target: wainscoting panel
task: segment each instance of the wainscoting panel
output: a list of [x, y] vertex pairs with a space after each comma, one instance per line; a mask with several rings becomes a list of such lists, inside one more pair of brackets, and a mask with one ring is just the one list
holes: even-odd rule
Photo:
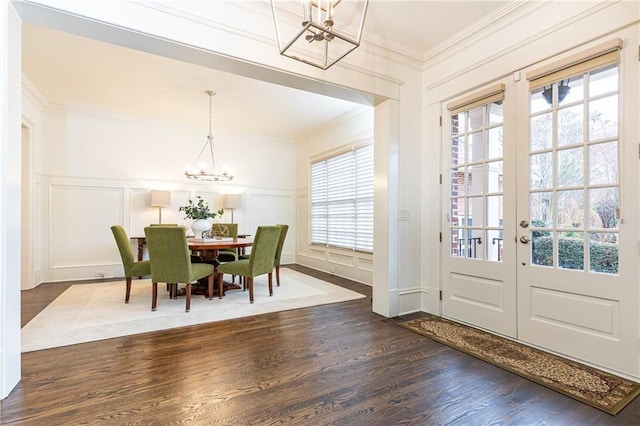
[[122, 223], [123, 217], [124, 189], [114, 187], [70, 186], [54, 185], [49, 185], [49, 227], [50, 231], [48, 267], [52, 269], [59, 268], [73, 268], [105, 264], [111, 264], [115, 261], [119, 262], [117, 249], [114, 254], [114, 243], [110, 228], [114, 224]]

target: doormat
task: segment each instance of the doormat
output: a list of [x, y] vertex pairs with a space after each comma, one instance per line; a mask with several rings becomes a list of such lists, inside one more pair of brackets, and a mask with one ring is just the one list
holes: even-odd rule
[[615, 416], [640, 393], [640, 384], [635, 382], [513, 341], [464, 325], [431, 315], [422, 318], [399, 323], [400, 326], [487, 362], [601, 410]]

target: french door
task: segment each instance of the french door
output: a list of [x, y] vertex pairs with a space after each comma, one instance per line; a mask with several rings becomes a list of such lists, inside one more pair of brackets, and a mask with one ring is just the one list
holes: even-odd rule
[[557, 353], [638, 377], [638, 270], [637, 159], [625, 155], [627, 137], [639, 137], [632, 126], [623, 126], [624, 111], [637, 111], [637, 101], [623, 99], [621, 87], [637, 86], [637, 82], [621, 73], [620, 41], [616, 39], [555, 62], [525, 70], [526, 77], [516, 82], [505, 82], [502, 98], [488, 97], [480, 91], [448, 104], [448, 125], [443, 127], [447, 173], [443, 183], [443, 222], [447, 238], [443, 240], [442, 312], [444, 316], [520, 340]]
[[516, 311], [515, 228], [509, 225], [515, 221], [515, 154], [512, 95], [513, 86], [503, 81], [448, 104], [449, 118], [442, 123], [445, 142], [443, 164], [448, 165], [442, 180], [446, 195], [443, 204], [444, 223], [447, 227], [443, 241], [442, 312], [447, 317], [512, 337], [516, 337]]

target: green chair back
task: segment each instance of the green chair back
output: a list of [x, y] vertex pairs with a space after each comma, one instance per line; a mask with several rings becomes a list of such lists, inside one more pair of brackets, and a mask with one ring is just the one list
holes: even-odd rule
[[277, 226], [259, 226], [253, 243], [251, 256], [249, 260], [249, 274], [253, 277], [273, 272], [275, 255], [280, 234], [280, 228]]
[[[218, 261], [222, 262], [226, 262], [238, 260], [238, 249], [220, 249], [218, 256]], [[238, 224], [234, 223], [214, 223], [210, 232], [215, 233], [215, 227], [226, 227], [228, 231], [227, 237], [237, 238], [238, 234]]]
[[134, 255], [130, 244], [130, 240], [124, 228], [118, 225], [111, 226], [111, 228], [113, 235], [120, 253], [123, 265], [125, 277], [148, 275], [150, 274], [150, 266], [149, 261], [136, 262], [134, 259]]
[[274, 266], [280, 266], [281, 262], [281, 256], [284, 244], [289, 227], [288, 225], [284, 224], [277, 224], [280, 228], [280, 233], [278, 242], [276, 250], [274, 262]]
[[216, 227], [226, 227], [228, 231], [228, 237], [237, 238], [238, 234], [238, 224], [234, 223], [213, 223], [211, 228], [211, 232], [214, 233]]
[[280, 227], [276, 226], [258, 226], [253, 243], [250, 257], [246, 259], [225, 263], [218, 266], [218, 272], [249, 277], [253, 277], [273, 272], [275, 255], [280, 232]]
[[153, 282], [184, 283], [194, 281], [189, 248], [184, 228], [175, 226], [154, 226], [144, 228], [151, 264], [151, 276]]

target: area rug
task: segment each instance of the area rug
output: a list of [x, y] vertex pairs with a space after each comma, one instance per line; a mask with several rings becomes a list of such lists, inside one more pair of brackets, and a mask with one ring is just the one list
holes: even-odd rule
[[267, 276], [256, 277], [254, 281], [255, 303], [250, 305], [248, 291], [228, 290], [223, 299], [214, 298], [210, 300], [200, 295], [192, 295], [190, 312], [185, 312], [185, 298], [170, 299], [163, 286], [159, 286], [157, 311], [151, 312], [151, 283], [149, 279], [134, 280], [129, 303], [124, 304], [125, 286], [124, 281], [93, 284], [74, 284], [21, 329], [21, 351], [26, 352], [116, 337], [255, 315], [359, 299], [366, 296], [286, 268], [281, 268], [281, 286], [276, 286], [274, 276], [273, 297], [268, 294]]
[[510, 340], [435, 316], [429, 315], [422, 318], [399, 323], [400, 326], [516, 374], [613, 415], [619, 412], [640, 393], [640, 384], [597, 369], [574, 362]]

